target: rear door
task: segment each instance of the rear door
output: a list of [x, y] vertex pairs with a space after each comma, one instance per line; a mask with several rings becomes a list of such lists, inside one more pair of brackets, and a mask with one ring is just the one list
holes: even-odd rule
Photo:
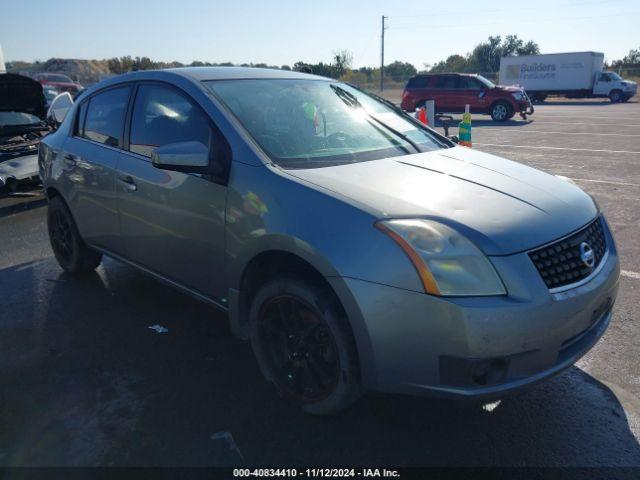
[[460, 111], [460, 102], [456, 96], [458, 92], [458, 83], [459, 77], [456, 75], [438, 75], [435, 79], [433, 93], [437, 112], [455, 112]]
[[115, 187], [116, 172], [123, 145], [124, 118], [132, 87], [128, 84], [101, 91], [82, 101], [75, 110], [73, 134], [65, 140], [61, 159], [65, 173], [64, 178], [67, 183], [65, 187], [65, 198], [71, 210], [82, 237], [90, 244], [118, 253], [122, 252], [117, 209]]
[[185, 141], [200, 141], [212, 151], [217, 151], [216, 146], [225, 141], [203, 109], [183, 91], [165, 83], [141, 83], [136, 90], [127, 133], [127, 151], [123, 155], [118, 168], [117, 189], [120, 223], [126, 247], [126, 257], [153, 272], [211, 298], [220, 299], [225, 296], [224, 261], [224, 217], [227, 188], [225, 184], [217, 183], [203, 175], [177, 172], [155, 168], [150, 161], [151, 151], [158, 146]]

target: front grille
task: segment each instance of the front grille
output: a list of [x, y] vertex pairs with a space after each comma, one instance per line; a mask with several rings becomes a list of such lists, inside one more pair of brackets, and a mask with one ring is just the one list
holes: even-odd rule
[[[590, 275], [598, 266], [606, 252], [606, 241], [601, 219], [597, 219], [576, 233], [563, 239], [529, 253], [530, 257], [548, 288], [553, 289], [576, 283]], [[581, 258], [580, 246], [584, 241], [593, 249], [594, 257], [594, 266], [588, 266]]]

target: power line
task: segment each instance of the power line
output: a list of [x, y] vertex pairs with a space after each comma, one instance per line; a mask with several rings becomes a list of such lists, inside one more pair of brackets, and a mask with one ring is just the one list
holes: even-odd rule
[[[537, 19], [527, 19], [519, 20], [520, 23], [541, 23], [550, 22], [569, 21], [593, 19], [638, 15], [640, 11], [628, 12], [616, 14], [602, 15], [579, 17], [574, 17]], [[480, 26], [490, 26], [503, 24], [505, 22], [492, 22], [488, 23], [465, 24], [459, 23], [447, 25], [429, 25], [429, 30], [441, 28], [473, 27]], [[410, 26], [388, 27], [386, 28], [393, 28], [394, 30], [405, 29], [425, 29], [424, 24], [419, 26]]]
[[[398, 18], [434, 17], [449, 16], [459, 16], [460, 12], [443, 12], [441, 13], [418, 14], [412, 15], [393, 15], [389, 17], [393, 19]], [[568, 3], [556, 5], [556, 7], [569, 7], [589, 5], [607, 4], [610, 3], [624, 1], [622, 0], [597, 0], [593, 1], [586, 1], [575, 3]], [[495, 13], [510, 12], [512, 11], [506, 8], [489, 10], [464, 11], [465, 15], [470, 15], [488, 13]], [[527, 11], [539, 11], [540, 7], [530, 7], [526, 8], [518, 8], [518, 12]], [[395, 28], [401, 28], [400, 26]]]

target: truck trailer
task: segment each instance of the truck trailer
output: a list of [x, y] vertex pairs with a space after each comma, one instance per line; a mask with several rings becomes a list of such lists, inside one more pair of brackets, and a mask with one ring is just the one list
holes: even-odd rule
[[535, 101], [542, 101], [550, 95], [561, 96], [568, 98], [584, 98], [607, 97], [614, 103], [627, 101], [637, 93], [637, 86], [636, 82], [623, 79], [615, 72], [604, 71], [604, 53], [594, 52], [582, 52], [502, 57], [500, 62], [499, 83], [503, 85], [518, 85], [524, 88], [531, 99]]

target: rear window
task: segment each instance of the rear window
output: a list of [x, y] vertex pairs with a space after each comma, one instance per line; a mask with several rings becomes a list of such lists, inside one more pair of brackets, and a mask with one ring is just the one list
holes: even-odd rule
[[130, 86], [125, 86], [108, 90], [91, 97], [87, 109], [86, 118], [84, 125], [83, 137], [93, 141], [114, 147], [122, 147], [121, 141], [125, 112], [130, 92]]
[[407, 88], [424, 88], [428, 87], [429, 77], [414, 77], [409, 79], [407, 84]]

